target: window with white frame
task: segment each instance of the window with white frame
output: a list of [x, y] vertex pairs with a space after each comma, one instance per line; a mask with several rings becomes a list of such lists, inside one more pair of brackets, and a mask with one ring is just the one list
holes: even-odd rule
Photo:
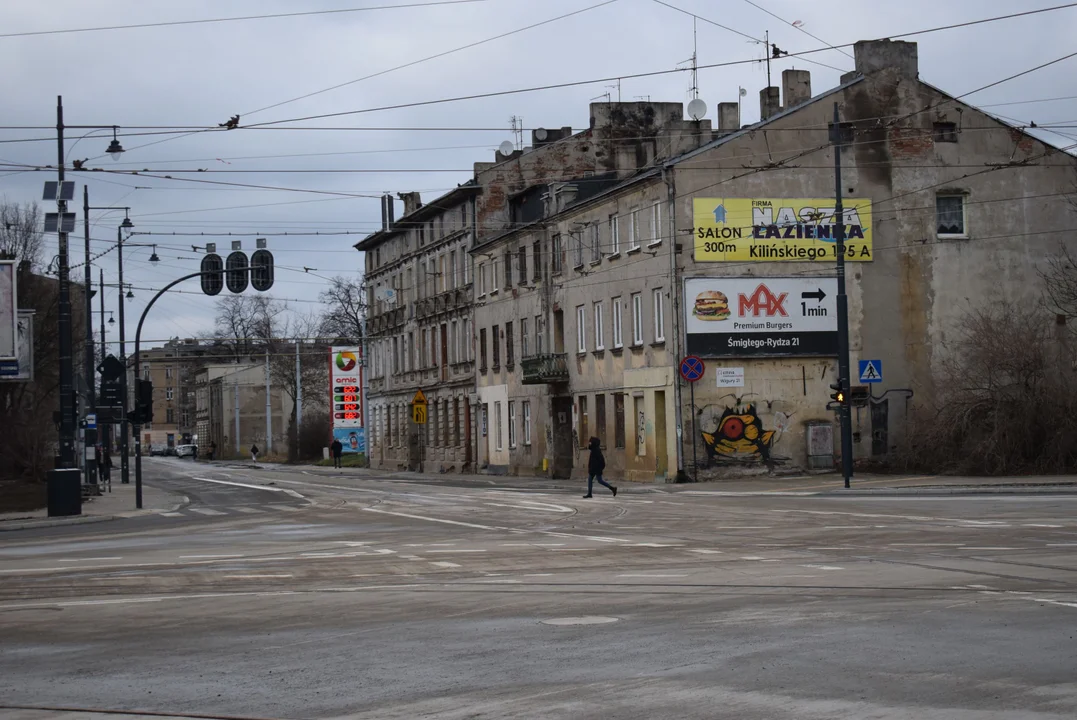
[[172, 367], [169, 366], [165, 368], [165, 375], [166, 379], [171, 379], [173, 376], [173, 371]]
[[515, 401], [508, 401], [508, 440], [510, 449], [516, 449], [516, 433], [515, 424], [516, 420], [515, 409]]
[[654, 327], [654, 342], [665, 342], [664, 314], [663, 310], [664, 296], [661, 289], [655, 289], [653, 293]]
[[521, 358], [525, 358], [529, 356], [529, 323], [528, 318], [524, 317], [519, 319]]
[[586, 311], [585, 306], [581, 305], [577, 307], [577, 340], [578, 352], [582, 353], [586, 352]]
[[491, 260], [491, 272], [490, 283], [488, 291], [490, 295], [498, 293], [498, 268], [499, 266], [497, 257]]
[[629, 250], [636, 250], [640, 249], [639, 209], [631, 211], [629, 215]]
[[655, 202], [651, 208], [651, 245], [656, 245], [661, 243], [663, 235], [662, 222], [661, 202]]
[[633, 338], [633, 345], [640, 345], [643, 341], [643, 321], [642, 298], [641, 293], [636, 293], [631, 296], [632, 304]]
[[603, 302], [599, 301], [594, 304], [594, 322], [595, 344], [595, 350], [604, 350], [604, 328], [603, 326], [604, 312]]
[[523, 401], [522, 404], [523, 428], [522, 439], [524, 446], [531, 446], [531, 410], [530, 401]]
[[562, 238], [561, 234], [553, 234], [551, 242], [552, 247], [551, 252], [551, 272], [556, 275], [562, 272], [563, 258], [563, 253]]
[[462, 357], [464, 361], [470, 362], [473, 358], [473, 342], [471, 328], [471, 322], [469, 318], [465, 318], [463, 322], [463, 353]]
[[610, 215], [608, 223], [610, 239], [609, 243], [610, 249], [610, 255], [615, 255], [619, 254], [619, 241], [620, 237], [619, 232], [619, 219], [617, 215]]
[[582, 233], [578, 232], [578, 231], [570, 234], [572, 238], [573, 256], [573, 265], [577, 268], [582, 267], [584, 263], [584, 256], [583, 247], [584, 241]]
[[485, 263], [479, 263], [477, 268], [478, 284], [478, 297], [483, 297], [486, 293], [486, 267]]
[[502, 416], [501, 401], [494, 402], [494, 419], [496, 443], [495, 447], [497, 451], [503, 451], [503, 437], [501, 420]]
[[167, 388], [166, 389], [166, 400], [170, 401], [174, 399], [174, 389], [170, 387], [169, 387]]
[[623, 347], [623, 331], [621, 297], [614, 297], [611, 302], [611, 307], [612, 315], [611, 320], [612, 324], [613, 348], [618, 349]]
[[588, 229], [591, 249], [591, 263], [599, 263], [602, 258], [600, 224], [596, 222], [590, 225]]
[[459, 349], [459, 341], [458, 324], [455, 320], [450, 323], [448, 342], [449, 363], [457, 363], [461, 361]]
[[448, 289], [455, 289], [458, 284], [457, 266], [456, 251], [454, 250], [450, 252], [450, 277], [451, 281]]
[[963, 238], [968, 237], [967, 233], [965, 197], [961, 194], [939, 194], [936, 199], [937, 221], [937, 236], [941, 238]]

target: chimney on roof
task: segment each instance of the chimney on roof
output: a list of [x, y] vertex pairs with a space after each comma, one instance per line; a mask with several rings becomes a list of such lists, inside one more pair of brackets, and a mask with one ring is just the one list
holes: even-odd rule
[[786, 110], [799, 106], [811, 98], [811, 81], [810, 72], [805, 70], [786, 69], [782, 73], [782, 82], [784, 106]]
[[740, 129], [740, 104], [737, 102], [723, 102], [718, 104], [717, 112], [718, 118], [718, 131], [722, 134], [727, 134], [736, 131]]
[[389, 230], [395, 219], [394, 217], [395, 207], [393, 198], [391, 194], [387, 193], [381, 197], [382, 223], [382, 230], [385, 231]]
[[780, 101], [779, 88], [774, 86], [770, 86], [760, 90], [760, 117], [763, 122], [781, 111]]
[[398, 197], [404, 202], [404, 209], [402, 217], [409, 215], [422, 207], [420, 192], [414, 191], [413, 192], [403, 193], [398, 193]]
[[914, 78], [918, 77], [918, 51], [916, 42], [883, 40], [858, 41], [854, 46], [855, 68], [858, 73], [865, 75], [886, 70], [896, 71], [900, 76]]

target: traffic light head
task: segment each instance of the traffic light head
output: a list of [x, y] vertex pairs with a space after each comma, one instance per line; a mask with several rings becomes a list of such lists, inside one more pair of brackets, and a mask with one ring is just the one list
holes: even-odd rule
[[152, 381], [143, 379], [136, 379], [136, 415], [139, 419], [139, 422], [145, 424], [152, 423], [153, 417], [153, 386]]
[[267, 291], [272, 287], [274, 280], [274, 273], [273, 256], [271, 252], [263, 248], [257, 250], [252, 254], [250, 262], [251, 272], [251, 283], [254, 288], [259, 291]]
[[832, 401], [842, 404], [846, 401], [847, 395], [841, 382], [833, 383], [828, 386], [834, 391], [830, 396]]
[[220, 293], [224, 285], [223, 260], [216, 253], [211, 253], [202, 258], [201, 265], [201, 271], [204, 273], [211, 273], [202, 276], [201, 281], [202, 291], [207, 295], [214, 296]]

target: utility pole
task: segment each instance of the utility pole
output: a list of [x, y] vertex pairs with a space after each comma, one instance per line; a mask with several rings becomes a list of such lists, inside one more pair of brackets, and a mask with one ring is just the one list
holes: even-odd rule
[[266, 451], [267, 457], [272, 450], [272, 414], [271, 397], [270, 366], [269, 351], [267, 350], [265, 356], [265, 402], [266, 424]]
[[240, 402], [238, 376], [234, 381], [234, 433], [235, 451], [238, 457], [242, 457], [241, 453], [240, 430]]
[[[121, 225], [117, 230], [118, 276], [119, 286], [118, 299], [120, 358], [124, 365], [124, 372], [121, 379], [121, 389], [124, 410], [121, 420], [121, 438], [120, 442], [121, 458], [121, 484], [130, 484], [128, 454], [129, 429], [126, 409], [131, 406], [128, 397], [127, 368], [128, 368], [125, 343], [124, 291], [123, 274], [123, 229]], [[140, 370], [136, 365], [133, 370], [137, 379]]]
[[842, 397], [839, 403], [842, 470], [845, 488], [849, 488], [853, 470], [850, 389], [849, 328], [848, 317], [848, 300], [846, 292], [845, 255], [845, 236], [842, 195], [841, 146], [844, 140], [842, 136], [838, 103], [834, 102], [833, 123], [831, 127], [831, 140], [834, 148], [835, 170], [835, 227], [837, 284], [838, 342], [838, 371]]
[[[58, 468], [70, 468], [77, 467], [75, 452], [75, 414], [73, 384], [74, 380], [72, 324], [70, 294], [68, 233], [64, 230], [63, 219], [67, 211], [67, 203], [60, 192], [57, 196], [58, 212], [59, 280], [58, 319], [60, 420]], [[57, 96], [57, 107], [58, 188], [62, 188], [65, 176], [65, 158], [62, 96]]]
[[295, 341], [296, 379], [296, 418], [295, 422], [296, 454], [296, 459], [299, 459], [300, 438], [301, 434], [302, 414], [302, 384], [300, 352], [300, 342], [298, 337]]
[[[90, 288], [92, 283], [89, 210], [88, 186], [84, 185], [84, 218], [85, 264], [84, 270], [85, 284], [85, 338], [84, 361], [84, 376], [87, 389], [88, 403], [87, 412], [94, 412], [96, 408], [96, 395], [94, 365], [94, 347], [92, 321], [92, 301]], [[87, 453], [85, 464], [85, 483], [92, 485], [97, 483], [95, 455]], [[86, 427], [85, 432], [85, 445], [92, 448], [97, 443], [98, 430]]]
[[[101, 345], [101, 358], [107, 357], [105, 313], [103, 269], [99, 269], [99, 294]], [[103, 446], [102, 453], [111, 453], [111, 437], [114, 426], [109, 423], [107, 431], [102, 431], [103, 440], [102, 444]]]

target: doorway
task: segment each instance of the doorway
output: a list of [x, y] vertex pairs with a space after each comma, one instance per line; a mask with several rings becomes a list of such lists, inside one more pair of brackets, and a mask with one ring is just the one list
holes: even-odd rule
[[659, 478], [667, 478], [669, 469], [668, 460], [667, 440], [665, 391], [655, 391], [655, 415], [654, 424], [656, 455], [656, 473]]
[[886, 455], [888, 448], [888, 400], [884, 399], [879, 401], [873, 401], [870, 409], [871, 415], [872, 437], [872, 456]]
[[552, 478], [570, 479], [573, 466], [573, 426], [572, 422], [573, 402], [572, 397], [556, 397], [552, 399], [553, 413], [553, 445], [551, 473]]

